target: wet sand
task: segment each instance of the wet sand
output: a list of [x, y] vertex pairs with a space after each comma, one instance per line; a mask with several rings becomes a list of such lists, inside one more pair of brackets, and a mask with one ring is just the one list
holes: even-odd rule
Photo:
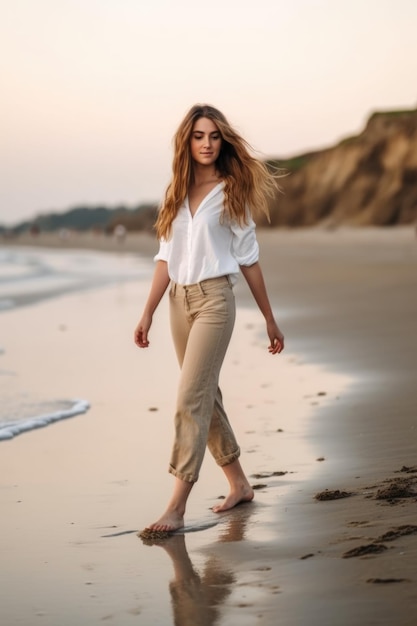
[[[3, 364], [11, 370], [18, 365], [24, 387], [42, 392], [53, 388], [59, 398], [75, 392], [92, 403], [88, 414], [0, 443], [1, 552], [2, 556], [0, 617], [3, 624], [70, 625], [80, 623], [215, 625], [256, 624], [349, 626], [379, 624], [415, 625], [417, 614], [415, 561], [417, 554], [416, 392], [417, 244], [413, 229], [259, 232], [263, 268], [276, 311], [286, 336], [286, 352], [278, 358], [268, 355], [262, 322], [241, 279], [235, 292], [240, 306], [236, 329], [221, 376], [225, 402], [242, 447], [242, 462], [256, 488], [255, 502], [218, 516], [209, 509], [227, 489], [221, 473], [207, 456], [190, 501], [186, 533], [153, 545], [142, 543], [135, 533], [160, 514], [170, 493], [171, 477], [165, 472], [172, 437], [172, 414], [178, 370], [170, 341], [165, 301], [156, 317], [149, 351], [136, 350], [130, 339], [148, 286], [138, 283], [67, 295], [1, 315]], [[155, 244], [146, 236], [129, 236], [122, 249], [151, 254]]]

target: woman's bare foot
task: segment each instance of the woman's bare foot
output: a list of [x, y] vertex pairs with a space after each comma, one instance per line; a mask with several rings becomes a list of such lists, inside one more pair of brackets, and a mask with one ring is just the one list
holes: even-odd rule
[[193, 486], [193, 483], [183, 481], [178, 478], [175, 478], [173, 495], [164, 514], [154, 523], [153, 523], [144, 530], [154, 532], [163, 532], [167, 533], [176, 531], [184, 526], [184, 517], [187, 500]]
[[212, 508], [213, 512], [217, 513], [229, 510], [231, 509], [240, 503], [245, 502], [249, 502], [253, 500], [254, 496], [254, 492], [250, 485], [244, 485], [239, 488], [231, 490], [229, 494], [221, 504], [216, 505]]
[[242, 502], [250, 502], [254, 497], [254, 492], [245, 475], [240, 464], [239, 459], [236, 460], [226, 465], [222, 466], [222, 468], [230, 486], [230, 490], [229, 494], [221, 504], [216, 505], [211, 509], [216, 513], [227, 511]]
[[184, 517], [180, 515], [175, 511], [171, 511], [167, 510], [155, 523], [153, 523], [146, 527], [146, 531], [147, 530], [162, 532], [173, 532], [183, 527], [184, 525]]

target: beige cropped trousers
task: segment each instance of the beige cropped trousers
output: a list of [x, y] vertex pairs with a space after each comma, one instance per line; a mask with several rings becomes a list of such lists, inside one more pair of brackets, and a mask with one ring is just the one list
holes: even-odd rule
[[240, 450], [223, 406], [222, 397], [218, 384], [220, 371], [233, 330], [235, 318], [235, 301], [230, 279], [225, 276], [217, 278], [209, 279], [196, 284], [183, 286], [171, 282], [169, 294], [171, 329], [177, 356], [181, 369], [175, 417], [175, 436], [169, 468], [173, 475], [186, 482], [196, 483], [207, 446], [219, 466], [230, 464], [240, 456]]

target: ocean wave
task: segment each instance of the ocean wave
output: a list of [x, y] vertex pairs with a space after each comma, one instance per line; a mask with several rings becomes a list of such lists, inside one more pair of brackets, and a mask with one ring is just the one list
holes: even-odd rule
[[85, 400], [77, 399], [70, 401], [73, 403], [71, 407], [67, 409], [63, 409], [50, 413], [33, 417], [29, 417], [24, 419], [0, 423], [0, 441], [12, 439], [14, 437], [25, 432], [44, 427], [55, 422], [82, 414], [86, 412], [90, 408], [90, 404]]
[[125, 254], [121, 256], [98, 251], [82, 250], [28, 249], [13, 247], [4, 252], [0, 251], [0, 312], [6, 312], [18, 307], [29, 305], [41, 300], [80, 290], [102, 287], [116, 283], [121, 283], [140, 279], [151, 274], [153, 266], [151, 261], [136, 254]]

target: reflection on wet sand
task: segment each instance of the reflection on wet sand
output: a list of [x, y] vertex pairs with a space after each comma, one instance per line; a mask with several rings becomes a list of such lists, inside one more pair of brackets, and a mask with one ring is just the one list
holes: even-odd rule
[[[162, 547], [171, 559], [173, 565], [175, 577], [169, 584], [175, 626], [214, 626], [219, 618], [221, 606], [232, 591], [232, 586], [236, 581], [236, 576], [226, 564], [217, 556], [209, 553], [201, 572], [196, 570], [187, 551], [185, 534], [175, 534], [163, 539], [141, 539], [148, 545]], [[245, 535], [245, 527], [254, 505], [243, 505], [232, 512], [228, 512], [227, 521], [221, 525], [221, 531], [218, 542], [231, 542], [243, 540]]]
[[224, 567], [223, 563], [215, 557], [209, 555], [201, 574], [195, 569], [187, 552], [185, 541], [185, 535], [175, 535], [159, 544], [171, 558], [174, 568], [175, 578], [169, 584], [175, 625], [182, 626], [211, 626], [215, 624], [220, 615], [218, 607], [223, 603], [225, 599], [231, 592], [231, 586], [235, 579], [233, 573]]
[[245, 537], [246, 530], [249, 519], [256, 509], [256, 503], [252, 502], [243, 502], [236, 507], [231, 511], [227, 512], [225, 515], [227, 521], [221, 528], [221, 532], [218, 539], [219, 542], [233, 542], [242, 541]]

